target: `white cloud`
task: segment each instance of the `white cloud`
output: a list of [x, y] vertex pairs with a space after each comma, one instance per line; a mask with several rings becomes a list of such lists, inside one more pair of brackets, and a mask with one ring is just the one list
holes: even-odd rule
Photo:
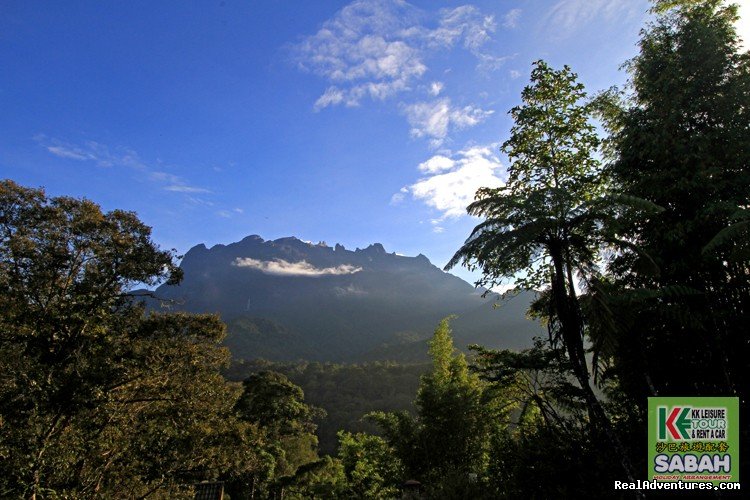
[[60, 157], [65, 158], [77, 160], [87, 160], [92, 159], [89, 154], [86, 153], [77, 148], [72, 149], [67, 146], [46, 146], [46, 149], [53, 154]]
[[645, 7], [641, 2], [617, 0], [559, 0], [552, 8], [544, 18], [545, 29], [558, 37], [568, 37], [583, 26], [596, 20], [610, 22], [632, 16]]
[[514, 70], [510, 70], [509, 74], [510, 74], [511, 79], [515, 79], [513, 80], [520, 78], [522, 75], [520, 71]]
[[[450, 218], [457, 218], [466, 214], [466, 207], [473, 201], [477, 190], [481, 187], [501, 187], [504, 183], [504, 170], [498, 158], [493, 152], [497, 145], [470, 147], [456, 153], [450, 158], [437, 154], [420, 165], [420, 171], [433, 174], [422, 178], [408, 188], [413, 197], [441, 213], [440, 218], [431, 220], [435, 232], [442, 232], [441, 221]], [[430, 165], [437, 165], [444, 168], [434, 168]], [[452, 166], [448, 167], [448, 161], [452, 162]]]
[[430, 95], [434, 96], [438, 96], [444, 88], [444, 84], [441, 82], [436, 81], [431, 83], [429, 90]]
[[357, 273], [363, 269], [349, 265], [342, 265], [334, 267], [322, 268], [317, 268], [305, 261], [301, 261], [292, 263], [281, 259], [277, 259], [272, 261], [263, 261], [250, 258], [237, 258], [232, 264], [233, 266], [258, 270], [265, 274], [280, 276], [315, 277], [335, 275], [345, 275]]
[[[460, 45], [480, 59], [480, 65], [487, 66], [486, 59], [494, 57], [481, 52], [481, 47], [489, 41], [496, 28], [494, 17], [482, 13], [474, 6], [466, 5], [452, 9], [442, 9], [436, 15], [423, 12], [403, 0], [356, 0], [343, 8], [323, 24], [316, 34], [306, 37], [293, 48], [293, 57], [301, 69], [313, 72], [328, 81], [329, 86], [314, 104], [314, 109], [318, 111], [329, 106], [343, 105], [351, 107], [359, 105], [363, 99], [384, 100], [397, 94], [410, 91], [413, 83], [421, 79], [429, 71], [425, 59], [433, 52]], [[431, 87], [436, 96], [442, 88]], [[431, 16], [435, 27], [428, 27]]]
[[[316, 101], [313, 108], [317, 111], [331, 105], [336, 105], [344, 101], [345, 101], [346, 97], [343, 91], [336, 87], [329, 87]], [[356, 105], [356, 101], [350, 101], [350, 105]]]
[[438, 28], [429, 33], [428, 37], [433, 45], [449, 47], [462, 42], [464, 47], [473, 51], [479, 50], [483, 45], [491, 39], [491, 35], [496, 29], [496, 24], [493, 16], [483, 14], [475, 7], [471, 5], [464, 5], [451, 10], [443, 9]]
[[402, 187], [399, 192], [396, 193], [392, 195], [390, 202], [391, 205], [397, 205], [404, 201], [406, 195], [409, 191], [407, 187]]
[[507, 28], [512, 29], [518, 27], [518, 22], [522, 13], [521, 9], [516, 8], [509, 11], [504, 17], [503, 22], [503, 26]]
[[294, 56], [300, 67], [312, 71], [333, 83], [315, 103], [315, 110], [343, 103], [348, 106], [356, 106], [365, 97], [384, 99], [409, 88], [410, 81], [422, 76], [427, 70], [419, 47], [410, 40], [416, 34], [408, 30], [417, 19], [417, 10], [402, 0], [357, 0], [343, 8], [331, 19], [325, 22], [317, 33], [306, 38], [294, 48]]
[[404, 112], [411, 127], [410, 133], [413, 137], [424, 138], [429, 138], [432, 147], [439, 147], [444, 141], [448, 134], [450, 129], [461, 129], [471, 127], [481, 122], [494, 112], [471, 106], [461, 108], [452, 106], [451, 99], [447, 97], [430, 102], [418, 102], [404, 107]]
[[418, 169], [422, 172], [432, 174], [441, 172], [447, 170], [451, 170], [455, 165], [455, 161], [445, 156], [438, 154], [423, 162], [418, 165]]

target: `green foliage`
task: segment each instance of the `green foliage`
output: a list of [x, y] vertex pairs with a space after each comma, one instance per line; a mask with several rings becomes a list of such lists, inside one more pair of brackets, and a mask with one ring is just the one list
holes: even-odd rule
[[383, 429], [385, 440], [403, 464], [406, 479], [416, 479], [427, 485], [428, 490], [439, 496], [448, 495], [447, 491], [472, 491], [474, 487], [470, 477], [480, 477], [484, 469], [489, 436], [496, 426], [501, 425], [501, 410], [495, 394], [488, 390], [474, 373], [470, 372], [463, 354], [455, 354], [448, 319], [444, 319], [438, 326], [430, 344], [430, 351], [433, 361], [433, 369], [423, 376], [416, 398], [417, 417], [404, 412], [375, 412], [369, 416]]
[[474, 369], [483, 379], [492, 383], [491, 388], [502, 395], [506, 412], [512, 412], [512, 428], [519, 432], [543, 426], [551, 429], [568, 426], [573, 421], [584, 421], [585, 398], [580, 388], [573, 384], [570, 379], [571, 368], [567, 359], [559, 349], [550, 349], [547, 342], [537, 339], [534, 348], [518, 352], [507, 350], [488, 350], [476, 345], [472, 348], [477, 352]]
[[567, 67], [556, 71], [542, 61], [537, 61], [532, 72], [532, 84], [525, 88], [522, 95], [524, 104], [510, 110], [515, 123], [509, 139], [501, 147], [512, 162], [508, 170], [508, 181], [504, 187], [493, 189], [482, 188], [477, 193], [477, 200], [468, 207], [468, 213], [487, 219], [476, 227], [465, 245], [457, 252], [447, 267], [462, 263], [471, 268], [478, 267], [483, 271], [482, 285], [501, 284], [503, 279], [515, 277], [517, 286], [524, 289], [538, 289], [549, 285], [552, 271], [550, 263], [552, 250], [563, 252], [570, 265], [582, 266], [593, 263], [600, 238], [599, 222], [605, 215], [600, 202], [607, 184], [599, 164], [593, 155], [599, 142], [589, 118], [593, 111], [592, 105], [582, 102], [586, 95], [575, 74]]
[[286, 376], [280, 373], [269, 371], [264, 371], [251, 375], [243, 382], [244, 390], [236, 404], [236, 409], [242, 419], [252, 422], [267, 429], [276, 436], [289, 436], [315, 432], [314, 419], [325, 417], [325, 412], [317, 408], [311, 407], [304, 402], [304, 394], [302, 389], [288, 380]]
[[704, 247], [702, 251], [705, 255], [714, 252], [719, 252], [728, 248], [730, 250], [722, 252], [731, 262], [745, 262], [750, 261], [750, 226], [750, 209], [742, 208], [729, 217], [729, 225], [718, 232]]
[[[642, 34], [639, 55], [628, 64], [632, 77], [632, 94], [611, 126], [614, 156], [608, 170], [622, 193], [642, 198], [665, 208], [656, 216], [630, 216], [621, 220], [620, 234], [650, 255], [659, 273], [650, 272], [637, 265], [638, 256], [626, 251], [612, 260], [608, 302], [616, 305], [618, 329], [608, 332], [599, 327], [598, 338], [614, 337], [618, 350], [608, 352], [612, 376], [616, 376], [644, 412], [645, 396], [659, 393], [704, 395], [749, 393], [744, 375], [748, 350], [746, 327], [750, 314], [750, 282], [748, 272], [746, 209], [750, 202], [750, 130], [747, 125], [750, 102], [750, 56], [740, 53], [735, 26], [737, 7], [714, 1], [656, 2], [658, 16]], [[674, 377], [676, 363], [683, 376]]]
[[[270, 371], [262, 371], [251, 375], [243, 382], [242, 393], [236, 401], [234, 409], [237, 418], [254, 429], [258, 438], [255, 445], [264, 458], [264, 466], [251, 468], [226, 476], [229, 481], [228, 490], [233, 497], [249, 498], [274, 496], [294, 485], [296, 491], [302, 491], [303, 485], [327, 481], [328, 474], [320, 471], [324, 464], [318, 459], [314, 419], [324, 417], [324, 412], [305, 403], [303, 390], [291, 382], [282, 374]], [[307, 477], [307, 483], [300, 478]]]
[[393, 448], [381, 437], [360, 433], [354, 434], [342, 431], [338, 434], [340, 443], [338, 457], [343, 466], [348, 486], [347, 495], [353, 498], [380, 499], [396, 498], [399, 494], [400, 479], [404, 477], [403, 467], [400, 461], [395, 455]]
[[[747, 239], [750, 199], [750, 54], [740, 54], [734, 23], [738, 10], [718, 0], [660, 0], [653, 2], [655, 19], [642, 33], [639, 55], [630, 62], [631, 94], [612, 89], [590, 101], [569, 67], [557, 71], [537, 61], [519, 106], [510, 111], [515, 123], [503, 150], [511, 160], [508, 182], [499, 189], [480, 189], [468, 212], [484, 219], [449, 263], [482, 270], [481, 284], [493, 286], [515, 278], [517, 287], [538, 293], [528, 313], [545, 321], [550, 337], [521, 352], [475, 347], [469, 360], [454, 348], [449, 317], [439, 323], [429, 344], [430, 365], [368, 364], [364, 365], [239, 363], [227, 369], [228, 352], [220, 347], [225, 328], [215, 315], [147, 314], [130, 291], [137, 286], [179, 282], [174, 253], [160, 250], [135, 214], [116, 210], [105, 214], [92, 201], [47, 197], [43, 191], [0, 182], [0, 496], [4, 498], [191, 498], [191, 483], [205, 479], [225, 481], [231, 498], [395, 498], [406, 478], [420, 480], [429, 498], [610, 497], [612, 480], [644, 468], [645, 397], [654, 394], [739, 395], [747, 411], [750, 304], [750, 256]], [[270, 333], [276, 340], [264, 347], [280, 359], [295, 359], [285, 348], [299, 337], [277, 324], [255, 318], [236, 318], [234, 344], [251, 350]], [[596, 115], [611, 135], [601, 142], [589, 118]], [[318, 457], [318, 430], [324, 450], [332, 453], [338, 428], [338, 456]], [[221, 370], [243, 384], [225, 382]], [[605, 167], [596, 159], [602, 146]], [[750, 441], [743, 427], [743, 447]]]
[[[598, 276], [600, 257], [605, 249], [619, 242], [613, 223], [621, 212], [635, 209], [634, 200], [609, 192], [608, 179], [594, 155], [600, 144], [590, 118], [601, 103], [585, 102], [584, 88], [570, 68], [555, 71], [542, 61], [537, 61], [531, 75], [531, 83], [522, 92], [523, 104], [510, 110], [514, 123], [510, 137], [501, 147], [511, 160], [506, 186], [495, 189], [480, 189], [467, 212], [484, 218], [446, 267], [451, 267], [461, 262], [471, 268], [481, 268], [483, 276], [481, 284], [496, 285], [508, 278], [515, 278], [516, 288], [539, 290], [543, 292], [536, 308], [537, 313], [547, 319], [551, 347], [565, 349], [571, 373], [581, 387], [592, 423], [604, 429], [629, 479], [634, 478], [627, 454], [591, 386], [584, 344], [586, 325], [577, 291], [578, 280], [584, 285]], [[652, 207], [652, 203], [642, 202], [637, 205]]]
[[289, 479], [283, 490], [283, 498], [294, 499], [327, 498], [347, 498], [347, 482], [342, 465], [338, 460], [326, 456], [320, 460], [302, 466], [297, 470], [296, 474]]
[[235, 362], [225, 373], [230, 380], [242, 380], [259, 371], [270, 370], [285, 374], [288, 378], [303, 389], [306, 401], [310, 404], [323, 409], [327, 415], [316, 421], [321, 453], [335, 455], [338, 444], [337, 432], [341, 430], [356, 433], [377, 433], [378, 429], [373, 423], [362, 418], [373, 410], [414, 412], [414, 396], [417, 391], [421, 375], [430, 368], [428, 364], [413, 364], [405, 365], [389, 362], [380, 362], [347, 365], [328, 363], [313, 363], [303, 362], [292, 364], [272, 363], [258, 360], [253, 362]]
[[592, 438], [588, 431], [580, 428], [568, 429], [557, 427], [527, 427], [522, 433], [499, 433], [492, 438], [487, 476], [489, 480], [486, 489], [493, 492], [493, 498], [613, 498], [611, 485], [615, 479], [623, 476], [616, 461], [610, 460], [610, 456], [601, 449], [601, 437]]
[[135, 284], [179, 280], [172, 253], [159, 250], [150, 240], [150, 230], [131, 213], [119, 211], [104, 213], [92, 202], [67, 198], [47, 198], [43, 191], [23, 188], [8, 180], [0, 184], [0, 375], [0, 497], [61, 496], [80, 498], [158, 494], [179, 496], [186, 492], [185, 485], [195, 480], [214, 478], [232, 466], [224, 438], [239, 431], [231, 411], [238, 390], [225, 382], [218, 372], [228, 362], [228, 351], [219, 347], [225, 327], [214, 315], [144, 314], [143, 307], [127, 293]]

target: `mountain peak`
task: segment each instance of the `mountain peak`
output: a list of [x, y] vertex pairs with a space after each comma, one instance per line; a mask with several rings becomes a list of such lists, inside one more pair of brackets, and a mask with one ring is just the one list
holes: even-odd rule
[[247, 236], [241, 240], [241, 243], [250, 242], [258, 242], [262, 243], [266, 241], [260, 236], [256, 234], [252, 235]]
[[202, 253], [200, 252], [209, 251], [204, 243], [201, 243], [194, 246], [187, 251], [184, 257], [191, 254]]
[[[270, 241], [253, 234], [237, 242], [208, 248], [201, 244], [192, 248], [181, 264], [185, 276], [179, 286], [162, 285], [156, 292], [160, 298], [172, 300], [177, 310], [218, 313], [227, 323], [239, 318], [261, 318], [284, 325], [284, 332], [264, 327], [258, 329], [232, 327], [234, 355], [239, 358], [272, 355], [281, 359], [353, 360], [365, 355], [404, 332], [415, 333], [426, 338], [440, 319], [453, 313], [467, 318], [476, 341], [488, 338], [496, 330], [489, 317], [491, 307], [470, 284], [433, 266], [424, 254], [413, 257], [388, 253], [382, 243], [374, 243], [362, 249], [347, 250], [340, 244], [331, 248], [290, 236]], [[495, 347], [520, 344], [503, 337], [510, 344], [498, 344], [498, 339], [487, 345]], [[267, 345], [279, 345], [279, 351], [270, 352]]]
[[425, 263], [431, 264], [431, 262], [424, 254], [420, 253], [414, 258], [420, 261], [427, 262]]
[[371, 254], [385, 254], [386, 251], [382, 244], [378, 243], [374, 243], [363, 249], [357, 249], [356, 252], [361, 252]]

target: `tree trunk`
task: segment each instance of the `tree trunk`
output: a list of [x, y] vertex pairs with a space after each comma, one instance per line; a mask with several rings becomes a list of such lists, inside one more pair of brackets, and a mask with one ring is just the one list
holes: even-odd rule
[[[577, 297], [572, 283], [566, 283], [566, 273], [561, 248], [551, 247], [550, 252], [554, 267], [554, 274], [552, 280], [552, 295], [556, 314], [561, 326], [561, 332], [568, 356], [573, 366], [574, 374], [583, 391], [591, 423], [601, 427], [619, 458], [623, 469], [629, 482], [635, 482], [635, 477], [632, 465], [624, 446], [615, 432], [608, 417], [591, 386], [583, 342], [583, 323]], [[570, 286], [571, 293], [567, 292]]]

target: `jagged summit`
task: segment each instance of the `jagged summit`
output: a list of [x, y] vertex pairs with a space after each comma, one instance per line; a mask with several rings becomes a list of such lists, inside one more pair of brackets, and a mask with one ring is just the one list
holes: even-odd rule
[[336, 252], [341, 255], [345, 254], [375, 256], [392, 256], [400, 258], [415, 259], [421, 262], [430, 263], [429, 259], [421, 253], [415, 257], [411, 257], [387, 251], [382, 243], [375, 242], [364, 248], [357, 248], [353, 251], [346, 249], [344, 245], [337, 243], [332, 247], [324, 241], [315, 242], [303, 240], [294, 236], [281, 237], [274, 240], [266, 240], [259, 235], [254, 234], [245, 237], [238, 242], [226, 244], [216, 244], [209, 249], [204, 243], [197, 244], [186, 253], [185, 257], [208, 251], [217, 251], [229, 248], [250, 248], [261, 247], [286, 249], [288, 251], [295, 250], [304, 253], [309, 249], [316, 249], [326, 252]]
[[[433, 265], [424, 254], [411, 257], [388, 252], [381, 243], [373, 243], [363, 249], [347, 250], [343, 245], [307, 242], [292, 236], [267, 241], [258, 235], [250, 235], [237, 242], [211, 246], [199, 243], [186, 253], [181, 263], [185, 278], [179, 286], [162, 286], [155, 291], [158, 297], [172, 300], [172, 307], [195, 312], [218, 313], [229, 325], [230, 336], [228, 342], [237, 357], [265, 357], [275, 359], [295, 359], [342, 360], [365, 359], [374, 352], [386, 357], [392, 356], [381, 350], [384, 345], [394, 346], [393, 338], [428, 338], [439, 319], [455, 313], [461, 317], [455, 324], [457, 339], [498, 347], [520, 347], [529, 343], [530, 335], [496, 335], [500, 315], [493, 312], [491, 301], [480, 297], [473, 286]], [[513, 326], [528, 332], [530, 326], [524, 318], [524, 308], [513, 313]], [[257, 324], [251, 335], [247, 329], [250, 323]], [[267, 331], [268, 320], [278, 325]]]
[[374, 243], [362, 250], [358, 249], [356, 249], [357, 252], [361, 251], [362, 252], [374, 253], [378, 253], [385, 254], [386, 253], [385, 249], [382, 244], [378, 243]]

